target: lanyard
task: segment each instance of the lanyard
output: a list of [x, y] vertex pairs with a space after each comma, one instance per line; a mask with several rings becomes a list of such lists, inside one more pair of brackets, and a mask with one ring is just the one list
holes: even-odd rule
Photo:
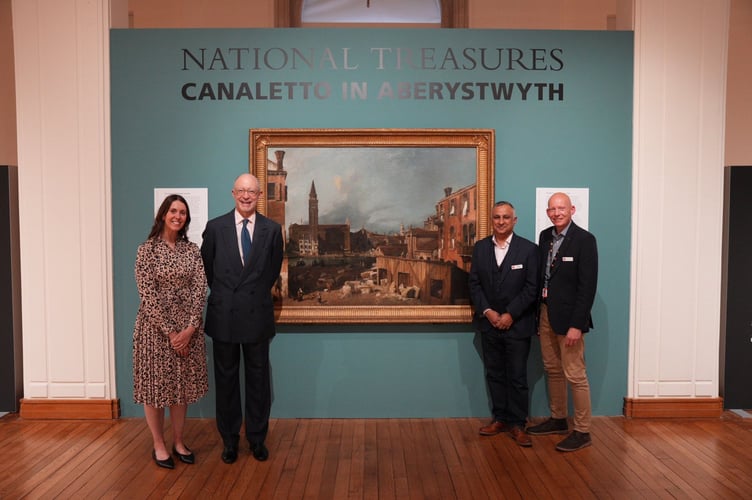
[[548, 259], [550, 263], [549, 266], [549, 275], [551, 274], [550, 273], [553, 269], [558, 258], [559, 249], [558, 248], [555, 254], [553, 253], [555, 237], [553, 237], [550, 243], [550, 246], [548, 255]]
[[[559, 244], [556, 252], [554, 255], [554, 247], [557, 237], [552, 235], [552, 238], [549, 246], [548, 257], [548, 266], [545, 273], [544, 278], [544, 296], [546, 296], [548, 285], [550, 279], [551, 273], [557, 261], [560, 248], [561, 244]], [[564, 237], [560, 235], [559, 240], [563, 242]]]

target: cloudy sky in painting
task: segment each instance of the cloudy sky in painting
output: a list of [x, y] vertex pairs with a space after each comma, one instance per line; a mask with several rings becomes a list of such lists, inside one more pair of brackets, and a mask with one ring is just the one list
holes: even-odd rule
[[[476, 183], [476, 152], [474, 148], [327, 148], [277, 148], [285, 151], [284, 167], [287, 172], [288, 200], [286, 207], [287, 224], [308, 224], [308, 200], [312, 182], [314, 182], [319, 202], [319, 224], [343, 224], [349, 217], [352, 232], [364, 227], [369, 231], [387, 233], [398, 232], [401, 223], [406, 227], [422, 227], [424, 220], [435, 212], [435, 203], [444, 197], [444, 187], [451, 187], [453, 191]], [[274, 160], [274, 150], [269, 149], [269, 158]]]

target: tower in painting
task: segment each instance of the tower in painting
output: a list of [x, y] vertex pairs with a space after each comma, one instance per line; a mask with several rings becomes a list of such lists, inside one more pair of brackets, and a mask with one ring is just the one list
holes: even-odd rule
[[[282, 228], [286, 228], [287, 177], [287, 173], [284, 168], [284, 161], [285, 151], [274, 151], [276, 162], [271, 160], [267, 160], [267, 184], [266, 186], [267, 216], [280, 224]], [[283, 235], [287, 241], [287, 237]]]
[[318, 232], [318, 226], [319, 204], [314, 181], [312, 181], [310, 190], [309, 195], [309, 220], [308, 222], [311, 234], [311, 240], [315, 239]]

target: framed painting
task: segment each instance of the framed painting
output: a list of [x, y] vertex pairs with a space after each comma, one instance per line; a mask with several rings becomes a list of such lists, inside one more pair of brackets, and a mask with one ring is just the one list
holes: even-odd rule
[[490, 234], [489, 216], [493, 203], [495, 134], [492, 129], [251, 129], [250, 134], [250, 170], [259, 180], [263, 193], [258, 202], [258, 211], [281, 224], [285, 242], [285, 256], [281, 275], [274, 292], [278, 323], [468, 323], [472, 317], [467, 280], [474, 242]]

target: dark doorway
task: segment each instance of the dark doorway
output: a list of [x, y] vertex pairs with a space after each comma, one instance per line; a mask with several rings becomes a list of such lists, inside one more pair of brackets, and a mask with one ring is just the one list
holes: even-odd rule
[[752, 220], [750, 207], [752, 203], [752, 166], [747, 167], [729, 167], [727, 174], [728, 240], [725, 344], [722, 382], [724, 402], [724, 407], [728, 409], [752, 409], [752, 386], [749, 381], [752, 364]]
[[19, 399], [22, 395], [22, 372], [20, 318], [20, 280], [18, 238], [18, 218], [17, 167], [0, 166], [0, 412], [18, 412]]

